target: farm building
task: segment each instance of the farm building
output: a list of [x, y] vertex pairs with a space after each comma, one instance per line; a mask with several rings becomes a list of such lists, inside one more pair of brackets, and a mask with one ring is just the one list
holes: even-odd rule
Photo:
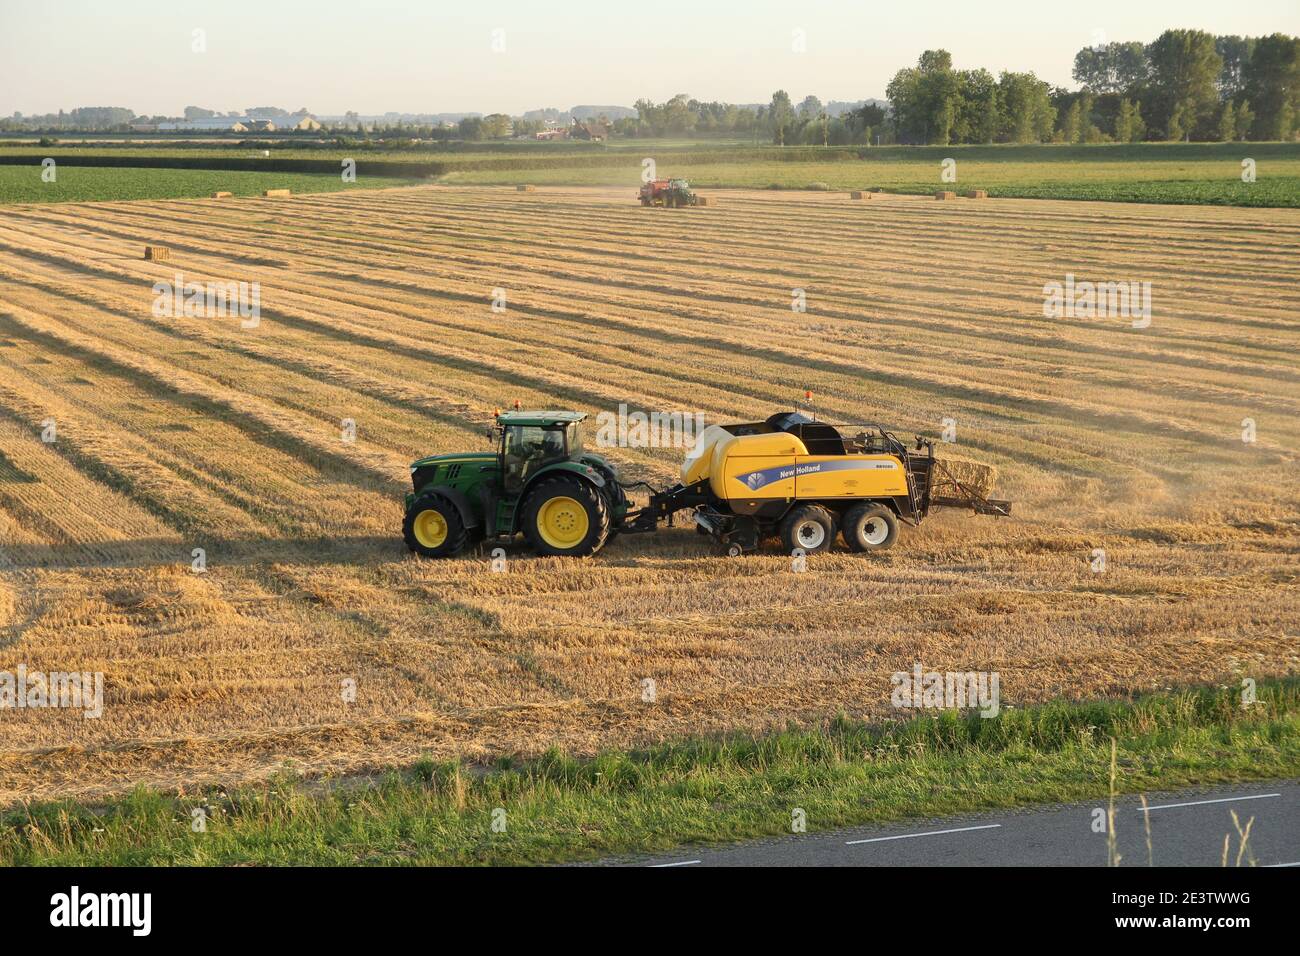
[[157, 130], [164, 131], [217, 132], [221, 131], [244, 132], [248, 131], [248, 126], [236, 119], [228, 118], [214, 118], [206, 119], [158, 123]]

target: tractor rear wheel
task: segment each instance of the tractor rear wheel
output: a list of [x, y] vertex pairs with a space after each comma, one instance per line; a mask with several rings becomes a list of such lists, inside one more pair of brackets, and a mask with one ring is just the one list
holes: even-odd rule
[[409, 548], [425, 557], [440, 558], [450, 556], [462, 550], [468, 541], [468, 534], [458, 510], [447, 499], [435, 494], [426, 494], [418, 498], [407, 512], [403, 525], [404, 538]]
[[566, 474], [542, 480], [530, 494], [524, 505], [522, 519], [522, 530], [535, 552], [545, 555], [582, 557], [593, 554], [604, 545], [609, 535], [611, 519], [606, 496], [587, 481]]
[[842, 534], [846, 543], [852, 551], [859, 552], [884, 550], [892, 546], [898, 535], [898, 522], [892, 510], [886, 505], [865, 502], [854, 506], [847, 511], [843, 519]]
[[793, 509], [782, 522], [780, 532], [782, 541], [787, 553], [792, 553], [799, 548], [806, 554], [812, 554], [829, 550], [835, 534], [835, 519], [833, 514], [820, 505], [803, 505]]

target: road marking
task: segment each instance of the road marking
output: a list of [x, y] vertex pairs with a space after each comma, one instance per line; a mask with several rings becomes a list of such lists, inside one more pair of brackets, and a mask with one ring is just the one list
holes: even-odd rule
[[895, 840], [909, 838], [930, 836], [996, 828], [1001, 828], [1001, 824], [984, 825], [923, 832], [849, 841], [846, 841], [845, 845], [852, 845]]
[[1161, 809], [1185, 807], [1199, 805], [1211, 804], [1269, 798], [1280, 797], [1281, 793], [1267, 793], [1269, 794], [1251, 795], [1238, 797], [1213, 799], [1173, 804], [1152, 806], [1148, 807], [1148, 811]]
[[690, 860], [684, 861], [651, 865], [652, 868], [661, 868], [685, 866], [702, 863], [700, 860]]
[[1288, 863], [1283, 863], [1266, 865], [1266, 868], [1300, 867], [1300, 862], [1292, 862]]

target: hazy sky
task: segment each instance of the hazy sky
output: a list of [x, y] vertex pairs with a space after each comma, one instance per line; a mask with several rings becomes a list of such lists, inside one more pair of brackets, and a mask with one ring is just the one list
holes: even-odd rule
[[[217, 2], [134, 0], [0, 0], [0, 115], [45, 113], [77, 106], [124, 106], [146, 114], [177, 114], [188, 104], [223, 110], [268, 105], [326, 113], [497, 111], [517, 114], [527, 109], [589, 103], [631, 105], [639, 96], [661, 101], [681, 91], [709, 101], [760, 102], [782, 87], [797, 101], [811, 92], [826, 100], [883, 97], [889, 78], [927, 48], [948, 48], [958, 68], [1031, 70], [1053, 84], [1068, 85], [1074, 52], [1101, 40], [1150, 40], [1169, 27], [1251, 35], [1280, 31], [1300, 35], [1300, 0], [1093, 0], [1083, 4], [1004, 0], [981, 2], [771, 2], [767, 0], [531, 0], [425, 0], [312, 0], [224, 0]], [[206, 52], [193, 52], [194, 30], [205, 30]], [[493, 30], [503, 30], [504, 51], [493, 52]], [[795, 30], [804, 31], [806, 52], [794, 50]]]

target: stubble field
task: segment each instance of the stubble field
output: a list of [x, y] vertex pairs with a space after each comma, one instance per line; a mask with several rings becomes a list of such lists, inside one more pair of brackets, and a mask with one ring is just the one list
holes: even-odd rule
[[[837, 712], [890, 717], [890, 673], [911, 669], [999, 671], [1004, 706], [1296, 672], [1300, 659], [1300, 488], [1294, 448], [1300, 439], [1300, 211], [1006, 200], [980, 201], [727, 191], [716, 208], [640, 209], [628, 189], [425, 187], [289, 198], [7, 206], [0, 221], [0, 670], [103, 671], [107, 685], [102, 719], [56, 710], [0, 710], [0, 801], [264, 778], [289, 761], [306, 772], [358, 772], [426, 754], [480, 758], [561, 748], [580, 754], [685, 735], [817, 720]], [[820, 415], [935, 436], [953, 418], [959, 452], [998, 465], [1013, 519], [938, 513], [882, 556], [817, 555], [802, 574], [778, 553], [726, 560], [688, 529], [618, 539], [589, 561], [536, 559], [512, 548], [505, 573], [493, 573], [486, 551], [439, 563], [407, 556], [399, 532], [409, 461], [426, 453], [487, 448], [482, 429], [495, 406], [703, 411], [708, 421], [751, 420], [791, 406], [811, 388]], [[1152, 320], [1043, 318], [1043, 285], [1069, 274], [1096, 281], [1151, 281]], [[153, 283], [259, 282], [262, 320], [155, 316]], [[631, 477], [670, 482], [682, 450], [606, 449]], [[171, 262], [142, 261], [145, 242], [170, 246]], [[205, 549], [207, 571], [192, 572], [193, 548]], [[791, 310], [793, 289], [806, 291], [807, 312]], [[656, 681], [656, 700], [641, 700], [645, 677]], [[505, 312], [490, 309], [495, 289], [505, 290]]]

